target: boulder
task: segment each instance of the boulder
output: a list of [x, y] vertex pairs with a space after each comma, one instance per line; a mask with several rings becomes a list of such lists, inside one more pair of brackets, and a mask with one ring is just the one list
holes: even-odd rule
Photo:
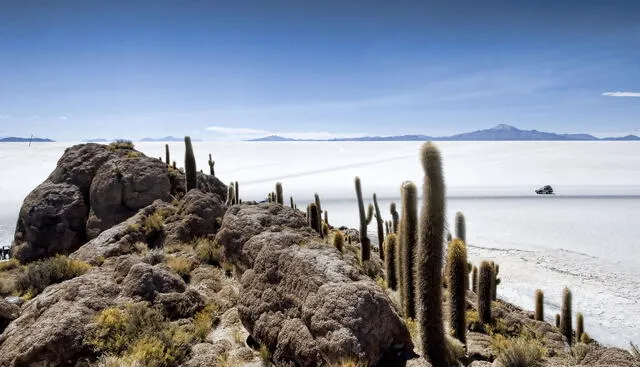
[[97, 172], [91, 185], [90, 194], [91, 216], [87, 224], [87, 234], [89, 238], [94, 238], [101, 232], [130, 217], [157, 199], [167, 201], [171, 199], [170, 190], [171, 188], [167, 171], [167, 166], [159, 160], [142, 156], [128, 158], [119, 158], [113, 159], [103, 164]]
[[91, 322], [96, 313], [105, 308], [113, 306], [120, 291], [111, 272], [98, 267], [79, 277], [47, 287], [44, 292], [24, 305], [20, 316], [11, 323], [0, 337], [0, 366], [14, 367], [21, 366], [61, 366], [76, 365], [72, 361], [77, 361], [90, 355], [90, 351], [83, 343], [85, 332], [85, 326]]
[[62, 156], [58, 161], [54, 170], [49, 176], [47, 180], [54, 183], [67, 183], [78, 187], [84, 196], [88, 198], [90, 186], [97, 171], [104, 163], [111, 159], [118, 157], [118, 153], [114, 150], [110, 150], [107, 145], [91, 143], [74, 146], [67, 148]]
[[159, 266], [154, 266], [144, 263], [138, 263], [130, 267], [128, 274], [123, 281], [121, 285], [122, 289], [121, 295], [135, 299], [153, 302], [159, 293], [184, 292], [186, 288], [184, 281], [179, 276], [168, 271]]
[[285, 228], [302, 229], [310, 236], [314, 236], [315, 232], [308, 227], [304, 214], [298, 210], [274, 203], [262, 203], [257, 205], [243, 204], [231, 206], [224, 215], [221, 227], [216, 236], [216, 241], [225, 247], [225, 258], [235, 264], [237, 269], [241, 272], [252, 266], [252, 260], [244, 255], [243, 249], [245, 242], [255, 235], [265, 231], [279, 232]]
[[[137, 250], [134, 245], [139, 242], [149, 242], [154, 233], [146, 233], [145, 226], [145, 220], [150, 216], [158, 212], [163, 213], [171, 213], [175, 211], [174, 206], [158, 200], [151, 205], [141, 210], [135, 215], [127, 220], [104, 231], [95, 238], [85, 244], [70, 255], [71, 258], [87, 262], [91, 264], [98, 264], [99, 260], [103, 260], [111, 257], [115, 257], [132, 253]], [[161, 233], [156, 237], [164, 237]]]
[[205, 237], [211, 235], [215, 235], [220, 227], [223, 217], [227, 208], [218, 195], [211, 193], [206, 193], [196, 189], [189, 191], [181, 201], [177, 211], [174, 215], [168, 218], [166, 222], [166, 230], [167, 236], [165, 240], [165, 244], [186, 243], [198, 237]]
[[12, 256], [23, 262], [28, 262], [61, 253], [68, 253], [76, 249], [84, 242], [86, 237], [85, 228], [87, 217], [89, 211], [82, 193], [78, 187], [68, 183], [54, 183], [46, 181], [33, 190], [25, 199], [21, 208], [14, 238], [14, 243], [11, 250]]
[[0, 334], [4, 331], [9, 324], [9, 323], [19, 317], [20, 313], [20, 307], [1, 298], [0, 299]]
[[368, 365], [376, 365], [382, 362], [401, 365], [413, 354], [413, 346], [408, 330], [385, 293], [370, 279], [344, 260], [336, 249], [298, 231], [286, 228], [279, 232], [265, 232], [254, 236], [244, 244], [245, 257], [253, 259], [253, 266], [242, 275], [243, 296], [239, 300], [238, 310], [243, 323], [256, 340], [268, 346], [273, 353], [274, 361], [277, 365], [317, 366], [334, 363], [349, 357], [357, 359]]

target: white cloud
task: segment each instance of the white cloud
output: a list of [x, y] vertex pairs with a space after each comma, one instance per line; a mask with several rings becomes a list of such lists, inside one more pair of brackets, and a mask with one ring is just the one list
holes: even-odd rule
[[367, 135], [367, 133], [342, 133], [320, 132], [297, 132], [275, 131], [260, 129], [237, 127], [232, 127], [212, 126], [204, 129], [223, 136], [229, 139], [247, 139], [264, 137], [273, 135], [277, 135], [285, 138], [298, 139], [323, 139], [359, 137]]
[[12, 116], [6, 115], [0, 115], [0, 120], [10, 119], [11, 117]]
[[608, 92], [602, 93], [603, 96], [620, 97], [640, 97], [640, 93], [638, 92], [622, 92], [618, 91], [620, 92]]
[[60, 116], [59, 119], [62, 120], [68, 120], [69, 118], [65, 116]]

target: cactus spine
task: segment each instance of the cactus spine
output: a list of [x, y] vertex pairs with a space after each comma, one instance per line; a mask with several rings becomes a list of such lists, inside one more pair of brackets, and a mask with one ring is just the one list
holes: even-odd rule
[[358, 204], [360, 223], [359, 231], [361, 247], [361, 260], [362, 262], [370, 260], [370, 254], [371, 250], [370, 245], [370, 241], [367, 235], [367, 221], [365, 216], [365, 212], [363, 199], [362, 195], [361, 182], [359, 177], [355, 177], [355, 186]]
[[478, 291], [478, 270], [477, 266], [474, 265], [472, 269], [472, 291], [475, 293], [479, 292]]
[[392, 225], [390, 229], [390, 232], [394, 233], [398, 233], [399, 219], [399, 215], [397, 211], [395, 202], [391, 202], [390, 207], [390, 212], [392, 216]]
[[282, 184], [279, 182], [277, 182], [276, 185], [276, 202], [281, 205], [284, 205], [284, 201]]
[[209, 154], [209, 158], [208, 163], [210, 170], [210, 174], [211, 176], [215, 176], [215, 171], [214, 169], [215, 161], [213, 161], [212, 156], [213, 155]]
[[386, 279], [387, 285], [391, 290], [396, 290], [398, 285], [397, 280], [396, 262], [397, 242], [397, 238], [395, 234], [389, 234], [386, 239], [385, 243], [384, 243], [386, 255], [385, 260]]
[[384, 244], [383, 246], [384, 240], [383, 221], [377, 200], [377, 196], [374, 192], [373, 197], [375, 211], [375, 215], [377, 223], [378, 240], [379, 248], [379, 255], [381, 260], [384, 261], [385, 257], [384, 250]]
[[581, 341], [583, 332], [584, 334], [584, 318], [582, 313], [577, 313], [576, 316], [576, 339], [577, 341]]
[[402, 255], [403, 302], [402, 300], [404, 316], [412, 319], [416, 319], [415, 286], [415, 260], [416, 247], [418, 239], [418, 220], [417, 197], [417, 187], [413, 182], [407, 181], [402, 185], [402, 203], [401, 236], [402, 243], [401, 247]]
[[171, 163], [170, 156], [170, 152], [169, 145], [167, 144], [165, 144], [165, 163], [169, 166]]
[[479, 272], [478, 297], [478, 312], [480, 321], [484, 324], [492, 322], [491, 297], [491, 282], [493, 274], [493, 268], [490, 262], [484, 260], [481, 264]]
[[544, 294], [542, 290], [538, 289], [535, 292], [535, 320], [540, 321], [544, 321]]
[[[442, 275], [443, 245], [445, 221], [445, 186], [442, 171], [442, 164], [439, 150], [430, 142], [426, 142], [421, 149], [421, 158], [424, 174], [422, 212], [420, 220], [420, 234], [418, 252], [416, 260], [417, 290], [419, 304], [416, 308], [420, 311], [419, 322], [422, 350], [428, 356], [432, 366], [449, 366], [454, 361], [449, 361], [443, 323], [442, 300]], [[407, 226], [405, 222], [402, 229], [403, 237], [409, 237], [415, 234], [405, 232]], [[412, 202], [407, 200], [410, 207]], [[403, 200], [403, 213], [405, 209]], [[411, 219], [406, 217], [405, 221]]]
[[450, 311], [450, 324], [454, 332], [454, 337], [464, 344], [466, 344], [466, 321], [465, 317], [466, 307], [466, 293], [468, 282], [468, 275], [467, 252], [465, 243], [460, 239], [453, 241], [449, 247], [448, 258], [447, 260], [449, 273], [448, 275], [449, 279]]
[[573, 344], [572, 343], [572, 332], [573, 334], [572, 325], [572, 297], [571, 292], [566, 286], [563, 291], [563, 296], [561, 312], [560, 327], [561, 332], [567, 339], [569, 345]]
[[186, 136], [184, 139], [186, 148], [185, 159], [185, 165], [186, 187], [186, 191], [188, 192], [193, 189], [197, 188], [197, 179], [196, 162], [191, 141], [190, 137]]
[[465, 218], [462, 212], [460, 212], [460, 211], [456, 213], [455, 222], [455, 229], [456, 237], [460, 239], [466, 243], [466, 229]]
[[318, 215], [317, 207], [316, 207], [315, 203], [311, 203], [309, 206], [310, 220], [310, 227], [314, 229], [319, 234], [321, 234], [322, 229], [319, 223], [320, 221]]

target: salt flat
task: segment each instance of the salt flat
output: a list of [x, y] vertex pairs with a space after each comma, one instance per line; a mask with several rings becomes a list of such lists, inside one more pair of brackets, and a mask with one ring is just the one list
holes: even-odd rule
[[[537, 287], [545, 290], [546, 316], [550, 321], [559, 309], [562, 287], [569, 286], [574, 293], [574, 312], [584, 312], [587, 332], [604, 343], [627, 348], [629, 340], [640, 342], [640, 259], [635, 255], [640, 243], [640, 142], [437, 142], [443, 155], [448, 197], [448, 219], [460, 210], [466, 214], [471, 258], [475, 263], [487, 258], [501, 264], [499, 296], [529, 309], [533, 308], [533, 293]], [[217, 176], [226, 182], [239, 181], [242, 200], [263, 200], [278, 180], [283, 183], [286, 196], [292, 195], [301, 208], [312, 199], [315, 192], [320, 194], [331, 223], [356, 226], [357, 218], [353, 179], [357, 175], [361, 176], [365, 198], [370, 198], [374, 191], [380, 196], [383, 213], [388, 213], [388, 203], [392, 200], [399, 202], [399, 186], [405, 179], [421, 183], [422, 172], [419, 160], [420, 142], [194, 142], [198, 167], [208, 172], [207, 155], [213, 152]], [[4, 168], [0, 185], [0, 244], [10, 243], [19, 207], [25, 195], [49, 175], [61, 153], [72, 143], [41, 143], [29, 147], [25, 144], [0, 144], [0, 163]], [[153, 157], [164, 156], [164, 143], [137, 143], [136, 148]], [[536, 196], [532, 190], [546, 184], [551, 184], [559, 195], [552, 197]], [[183, 144], [170, 142], [172, 157], [180, 166], [184, 159]]]

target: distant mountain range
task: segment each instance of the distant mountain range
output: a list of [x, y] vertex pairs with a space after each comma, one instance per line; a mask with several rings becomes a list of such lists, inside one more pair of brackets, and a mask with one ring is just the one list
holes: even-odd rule
[[0, 143], [13, 142], [53, 142], [55, 141], [50, 139], [44, 138], [38, 138], [34, 137], [32, 138], [12, 137], [3, 137], [5, 138], [0, 138]]
[[273, 135], [261, 138], [248, 140], [249, 141], [358, 141], [424, 141], [428, 140], [435, 141], [640, 141], [640, 137], [633, 135], [629, 135], [622, 137], [616, 137], [600, 138], [587, 134], [561, 134], [531, 130], [521, 130], [512, 126], [504, 124], [500, 124], [492, 128], [465, 133], [442, 137], [436, 137], [424, 135], [377, 136], [369, 136], [350, 138], [316, 139], [294, 139]]
[[[143, 142], [183, 142], [185, 138], [178, 138], [171, 136], [166, 136], [168, 137], [156, 138], [152, 138], [146, 137], [136, 141]], [[94, 139], [90, 139], [83, 141], [86, 142], [102, 143], [111, 142], [116, 140], [118, 139], [112, 139], [96, 138]], [[202, 140], [196, 139], [192, 139], [192, 141], [196, 142]], [[129, 140], [131, 139], [127, 139], [125, 140]]]

